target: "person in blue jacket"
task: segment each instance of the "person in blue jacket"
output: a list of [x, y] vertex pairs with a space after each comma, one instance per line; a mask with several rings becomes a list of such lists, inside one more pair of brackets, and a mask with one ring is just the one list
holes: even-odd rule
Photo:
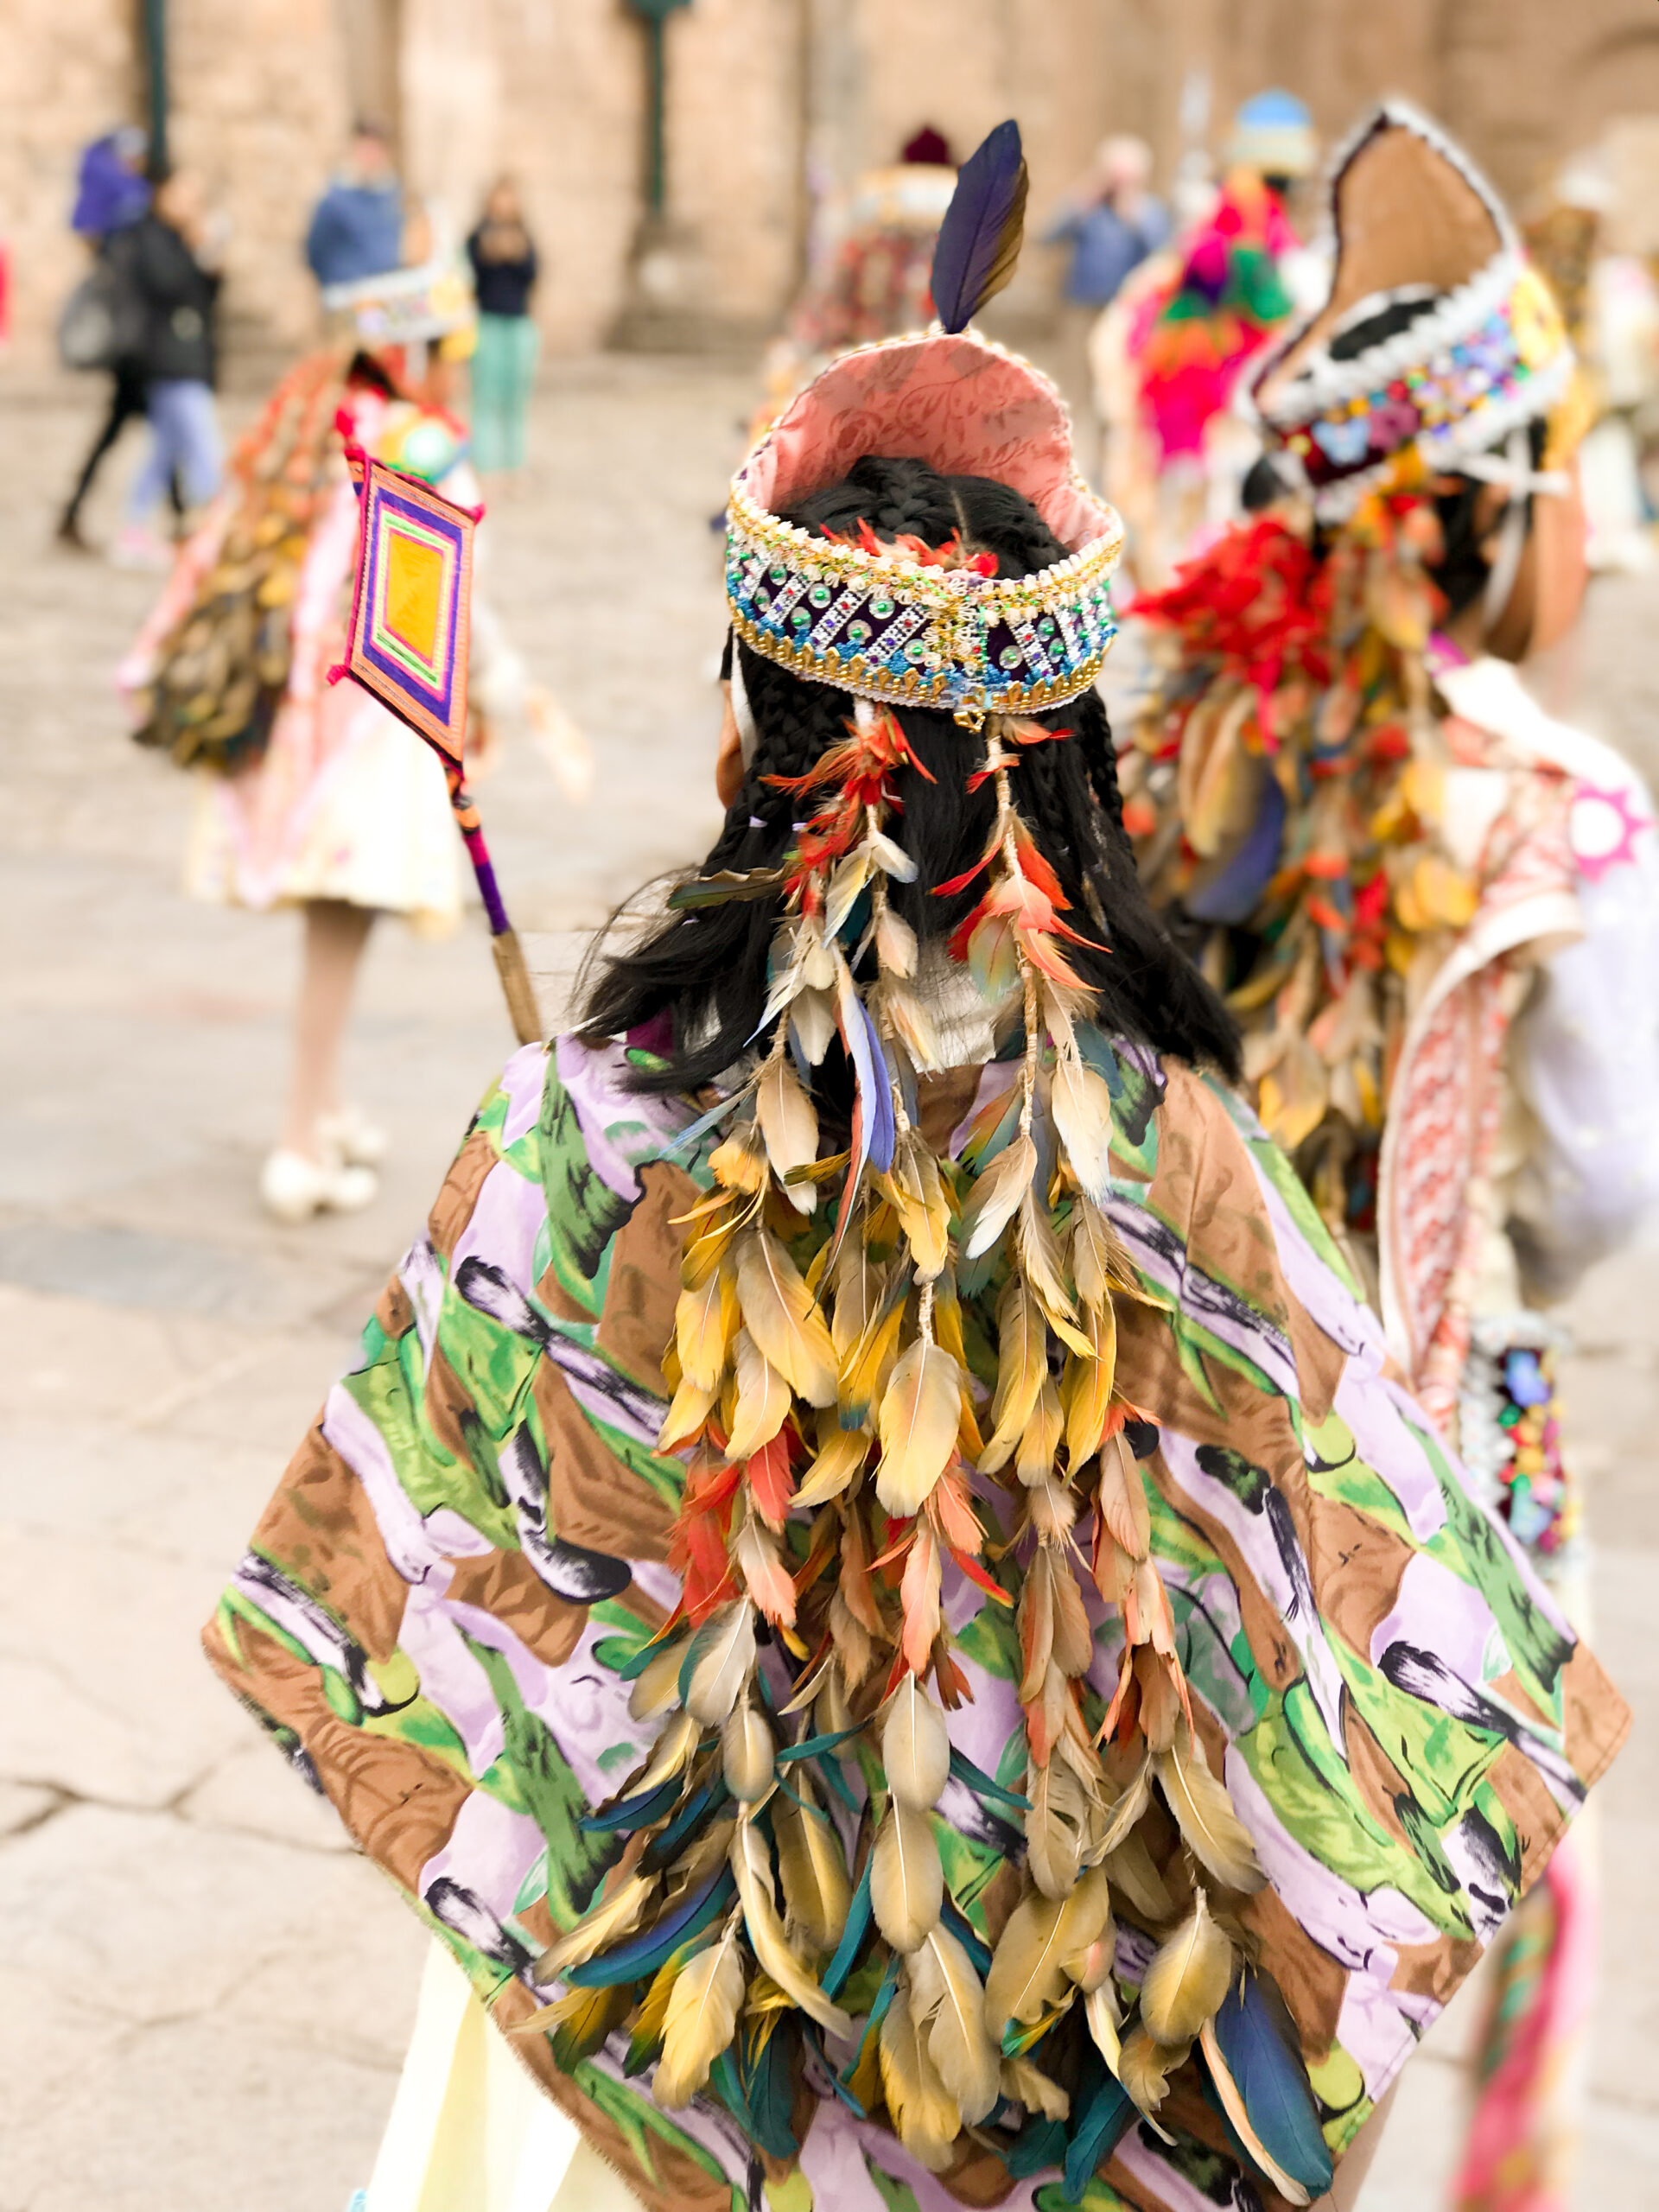
[[401, 266], [404, 219], [403, 194], [386, 136], [378, 124], [361, 120], [354, 126], [346, 162], [317, 204], [308, 232], [305, 250], [308, 264], [321, 287], [353, 283]]

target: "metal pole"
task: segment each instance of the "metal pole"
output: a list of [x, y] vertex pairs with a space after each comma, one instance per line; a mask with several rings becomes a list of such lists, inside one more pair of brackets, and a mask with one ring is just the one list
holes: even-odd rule
[[146, 64], [149, 118], [149, 166], [156, 176], [164, 175], [168, 166], [168, 123], [165, 0], [142, 0], [143, 36]]

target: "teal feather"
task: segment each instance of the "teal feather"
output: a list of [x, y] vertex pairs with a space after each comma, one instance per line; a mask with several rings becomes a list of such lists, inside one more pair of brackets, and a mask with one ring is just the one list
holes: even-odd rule
[[873, 1854], [867, 1857], [865, 1866], [849, 1904], [843, 1934], [821, 1980], [826, 1996], [836, 1998], [850, 1973], [870, 1927], [873, 1913], [871, 1886]]
[[710, 1926], [728, 1906], [736, 1891], [730, 1867], [723, 1867], [703, 1888], [663, 1916], [650, 1929], [582, 1964], [566, 1968], [563, 1979], [573, 1987], [601, 1987], [639, 1980], [655, 1973], [683, 1942]]
[[1092, 2179], [1138, 2117], [1137, 2109], [1090, 2043], [1086, 2054], [1082, 2079], [1073, 2103], [1071, 2122], [1063, 2168], [1063, 2195], [1069, 2203], [1078, 2204]]
[[980, 1798], [1021, 1813], [1032, 1810], [1030, 1799], [1000, 1784], [981, 1770], [959, 1750], [952, 1748], [949, 1770]]
[[1247, 1968], [1214, 2017], [1214, 2034], [1220, 2055], [1262, 2146], [1282, 2170], [1316, 2198], [1330, 2188], [1334, 2170], [1303, 2063], [1275, 2016], [1273, 2000], [1258, 1975]]

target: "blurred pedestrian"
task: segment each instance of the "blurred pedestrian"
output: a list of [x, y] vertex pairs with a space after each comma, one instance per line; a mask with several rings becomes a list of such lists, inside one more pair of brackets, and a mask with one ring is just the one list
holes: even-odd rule
[[222, 448], [214, 403], [214, 312], [220, 284], [199, 187], [188, 172], [175, 172], [156, 188], [153, 206], [128, 232], [129, 275], [142, 304], [139, 365], [152, 436], [151, 448], [127, 493], [124, 524], [111, 558], [119, 566], [164, 566], [171, 555], [150, 529], [154, 512], [175, 474], [188, 508], [205, 507], [219, 489], [223, 470]]
[[343, 166], [316, 205], [306, 238], [306, 260], [319, 284], [324, 287], [355, 283], [398, 268], [404, 260], [404, 195], [385, 132], [375, 121], [361, 120], [355, 124]]
[[524, 468], [526, 418], [538, 346], [538, 334], [529, 303], [538, 276], [538, 255], [525, 223], [517, 182], [504, 174], [490, 189], [480, 220], [466, 242], [473, 270], [478, 306], [478, 341], [472, 365], [473, 449], [475, 465], [481, 474], [518, 475]]
[[[80, 531], [80, 513], [99, 469], [127, 424], [145, 414], [144, 372], [137, 338], [140, 314], [129, 270], [131, 228], [149, 212], [153, 194], [143, 170], [148, 143], [144, 131], [127, 125], [93, 141], [82, 153], [70, 226], [92, 248], [97, 267], [75, 296], [96, 293], [101, 340], [99, 352], [111, 382], [109, 409], [79, 474], [56, 531], [60, 543], [78, 550], [91, 550]], [[176, 488], [168, 485], [177, 505]]]
[[1089, 334], [1100, 315], [1113, 301], [1131, 273], [1167, 242], [1173, 223], [1166, 205], [1150, 190], [1153, 160], [1150, 147], [1140, 137], [1116, 134], [1101, 142], [1092, 168], [1061, 202], [1044, 237], [1044, 244], [1067, 245], [1070, 255], [1064, 287], [1061, 381], [1079, 415], [1092, 403], [1092, 385], [1086, 365]]

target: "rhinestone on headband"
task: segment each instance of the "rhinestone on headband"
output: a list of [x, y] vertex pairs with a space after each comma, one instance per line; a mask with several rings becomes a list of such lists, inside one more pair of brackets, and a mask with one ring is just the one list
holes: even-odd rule
[[[1094, 683], [1116, 628], [1109, 587], [1124, 542], [1120, 523], [1071, 469], [1063, 405], [1050, 384], [1027, 365], [975, 338], [906, 338], [845, 354], [818, 380], [902, 375], [905, 363], [929, 354], [985, 369], [998, 379], [998, 404], [1006, 410], [1011, 391], [1042, 435], [1060, 443], [1044, 500], [1076, 550], [1038, 574], [1007, 578], [925, 565], [903, 555], [820, 537], [783, 520], [753, 488], [767, 448], [764, 440], [735, 478], [729, 498], [725, 582], [734, 632], [750, 648], [804, 677], [875, 699], [965, 713], [1032, 713], [1064, 704]], [[883, 450], [880, 392], [858, 416], [875, 450]], [[974, 453], [956, 448], [936, 457], [947, 473], [976, 473]], [[979, 472], [1002, 476], [995, 442], [990, 439]]]

